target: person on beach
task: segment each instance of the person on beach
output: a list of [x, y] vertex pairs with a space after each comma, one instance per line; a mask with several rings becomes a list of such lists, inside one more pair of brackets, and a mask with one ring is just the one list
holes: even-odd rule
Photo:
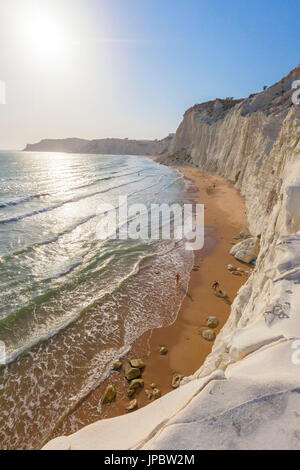
[[219, 287], [219, 285], [218, 281], [214, 281], [212, 285], [212, 289], [216, 291]]
[[178, 285], [180, 281], [180, 275], [181, 274], [177, 273], [176, 278], [176, 284]]

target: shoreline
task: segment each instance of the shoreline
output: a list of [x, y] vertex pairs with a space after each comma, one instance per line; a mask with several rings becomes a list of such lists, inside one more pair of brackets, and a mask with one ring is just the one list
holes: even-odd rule
[[[157, 382], [162, 392], [174, 390], [171, 385], [173, 374], [179, 374], [185, 377], [193, 374], [203, 363], [210, 352], [214, 343], [203, 339], [201, 332], [207, 329], [206, 319], [211, 316], [218, 317], [219, 325], [214, 330], [217, 335], [226, 322], [230, 313], [231, 305], [239, 289], [247, 281], [248, 275], [234, 276], [228, 270], [226, 265], [231, 264], [246, 270], [250, 269], [238, 261], [229, 254], [231, 246], [230, 241], [242, 231], [247, 232], [245, 201], [231, 183], [219, 177], [202, 173], [196, 168], [178, 166], [178, 170], [197, 187], [197, 202], [205, 204], [205, 244], [202, 250], [195, 252], [194, 268], [191, 272], [188, 291], [189, 296], [185, 297], [175, 322], [170, 326], [154, 330], [150, 342], [150, 354], [147, 366], [143, 375], [147, 383], [155, 374], [157, 369], [161, 380]], [[231, 302], [227, 302], [215, 296], [211, 286], [216, 279], [220, 284], [220, 288], [226, 292]], [[160, 356], [159, 351], [161, 345], [165, 345], [169, 350], [167, 356]], [[170, 370], [164, 377], [164, 369]]]
[[[230, 304], [214, 295], [211, 285], [215, 280], [219, 280], [221, 289], [225, 291], [232, 302], [239, 289], [247, 279], [247, 275], [233, 276], [227, 269], [227, 265], [233, 263], [241, 268], [248, 269], [229, 255], [231, 240], [242, 231], [247, 231], [244, 200], [231, 183], [220, 177], [202, 173], [195, 167], [175, 167], [197, 187], [197, 201], [205, 205], [205, 245], [203, 249], [195, 253], [194, 266], [199, 266], [199, 270], [191, 271], [188, 291], [189, 295], [185, 297], [176, 319], [172, 325], [151, 330], [140, 337], [132, 346], [130, 352], [120, 360], [124, 363], [131, 358], [137, 357], [143, 359], [147, 366], [142, 375], [146, 386], [135, 394], [140, 408], [152, 402], [146, 396], [145, 390], [150, 389], [150, 384], [155, 383], [163, 395], [173, 390], [172, 381], [174, 373], [186, 376], [192, 375], [203, 363], [215, 343], [204, 340], [201, 335], [207, 316], [217, 316], [220, 325], [215, 329], [217, 335], [226, 322], [230, 312]], [[104, 404], [97, 420], [115, 417], [126, 413], [125, 409], [130, 400], [126, 393], [128, 386], [122, 372], [114, 372], [81, 402], [71, 414], [64, 418], [44, 443], [58, 436], [71, 434], [74, 419], [82, 424], [80, 428], [95, 422], [94, 413], [89, 419], [89, 410], [96, 408], [101, 400], [107, 385], [114, 384], [117, 390], [117, 399], [109, 405]], [[168, 354], [162, 356], [159, 351], [161, 346], [168, 347]]]

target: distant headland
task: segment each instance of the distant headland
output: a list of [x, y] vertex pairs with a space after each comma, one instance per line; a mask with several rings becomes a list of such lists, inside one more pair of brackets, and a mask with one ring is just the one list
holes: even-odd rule
[[137, 155], [157, 155], [166, 151], [174, 135], [170, 133], [167, 137], [161, 140], [134, 140], [113, 138], [109, 138], [92, 140], [88, 140], [77, 138], [55, 139], [44, 139], [37, 143], [27, 145], [24, 151], [36, 151], [55, 152], [99, 154], [113, 154], [118, 155], [122, 154]]

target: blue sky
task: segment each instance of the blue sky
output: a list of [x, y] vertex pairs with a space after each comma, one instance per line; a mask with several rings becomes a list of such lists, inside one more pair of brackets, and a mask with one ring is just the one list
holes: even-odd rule
[[[219, 97], [233, 96], [237, 98], [246, 96], [278, 81], [299, 63], [300, 39], [300, 2], [295, 0], [251, 0], [109, 0], [0, 0], [0, 79], [7, 83], [7, 105], [0, 105], [0, 148], [18, 148], [42, 138], [59, 138], [75, 136], [86, 138], [117, 137], [144, 138], [160, 138], [176, 130], [185, 110], [196, 103]], [[32, 26], [27, 14], [38, 6], [51, 18], [47, 34], [33, 36], [33, 41], [27, 41], [28, 31]], [[58, 42], [51, 50], [51, 37], [55, 37]], [[62, 33], [50, 26], [58, 22]]]

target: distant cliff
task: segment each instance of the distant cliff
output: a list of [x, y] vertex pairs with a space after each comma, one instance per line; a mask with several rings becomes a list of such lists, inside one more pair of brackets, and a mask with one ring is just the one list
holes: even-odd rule
[[173, 137], [173, 133], [161, 140], [135, 140], [111, 138], [92, 140], [88, 140], [75, 138], [59, 139], [46, 139], [42, 140], [38, 143], [26, 145], [25, 151], [38, 151], [55, 152], [78, 153], [100, 154], [131, 155], [157, 155], [166, 151]]

